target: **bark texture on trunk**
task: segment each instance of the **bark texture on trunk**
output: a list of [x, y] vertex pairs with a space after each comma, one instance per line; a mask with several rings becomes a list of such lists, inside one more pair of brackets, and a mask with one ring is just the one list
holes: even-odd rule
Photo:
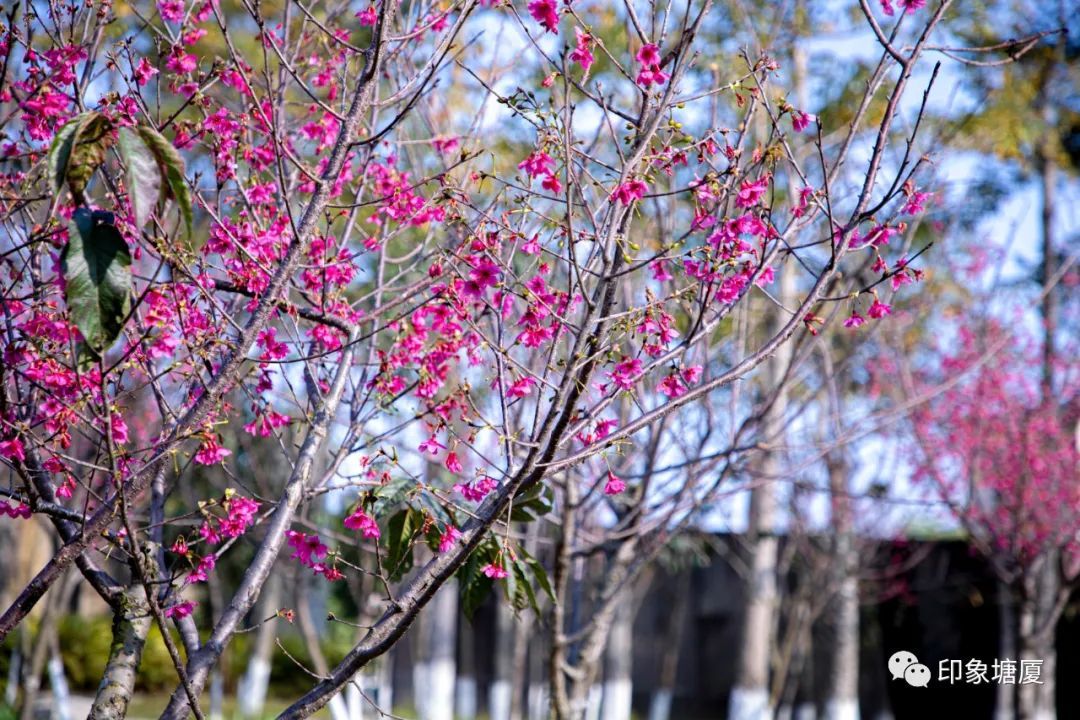
[[146, 639], [152, 624], [152, 619], [142, 588], [132, 588], [124, 592], [120, 608], [115, 609], [112, 626], [113, 640], [107, 665], [89, 714], [90, 720], [122, 720], [126, 719], [128, 705], [133, 694], [137, 673]]

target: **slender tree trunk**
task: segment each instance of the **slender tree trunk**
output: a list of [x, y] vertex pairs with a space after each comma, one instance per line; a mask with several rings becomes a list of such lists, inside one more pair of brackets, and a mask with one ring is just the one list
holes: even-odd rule
[[[1057, 553], [1049, 553], [1024, 581], [1024, 591], [1021, 598], [1019, 614], [1019, 661], [1017, 671], [1017, 713], [1020, 720], [1056, 720], [1055, 688], [1057, 607], [1055, 601], [1061, 590], [1057, 573]], [[1037, 682], [1024, 682], [1023, 661], [1041, 661]]]
[[22, 641], [27, 631], [26, 626], [20, 626], [18, 630], [19, 635], [18, 640], [11, 654], [10, 662], [4, 696], [4, 703], [10, 707], [16, 704], [18, 697], [19, 680], [21, 673], [21, 669], [23, 658], [22, 646]]
[[512, 679], [510, 713], [511, 720], [521, 720], [526, 717], [525, 699], [528, 682], [528, 673], [529, 625], [525, 619], [519, 620], [514, 617], [514, 637], [512, 667]]
[[515, 686], [516, 648], [516, 640], [517, 630], [512, 609], [506, 603], [500, 602], [496, 604], [496, 621], [493, 666], [494, 670], [493, 678], [488, 691], [488, 713], [490, 720], [511, 720], [512, 702]]
[[683, 633], [689, 613], [691, 602], [691, 570], [686, 570], [680, 573], [676, 581], [675, 596], [667, 628], [661, 643], [661, 658], [660, 671], [656, 688], [651, 699], [649, 715], [649, 720], [669, 720], [676, 687], [679, 659], [681, 652]]
[[[255, 632], [255, 637], [245, 672], [240, 682], [240, 691], [237, 696], [240, 716], [248, 720], [261, 717], [269, 685], [271, 665], [271, 655], [273, 651], [276, 626], [274, 620], [261, 624]], [[261, 622], [277, 611], [279, 607], [282, 583], [280, 575], [276, 572], [272, 572], [264, 587], [264, 591], [256, 610], [256, 621]]]
[[432, 644], [430, 638], [432, 630], [431, 625], [431, 618], [429, 613], [420, 613], [414, 622], [410, 633], [411, 639], [410, 647], [412, 662], [411, 674], [412, 684], [412, 699], [417, 719], [426, 720], [427, 714], [428, 695], [430, 686], [430, 652]]
[[[56, 596], [50, 596], [43, 609], [38, 628], [27, 656], [29, 660], [23, 667], [23, 694], [19, 720], [32, 720], [40, 688], [41, 679], [46, 666], [52, 645], [52, 637], [55, 631], [56, 617], [59, 611]], [[56, 587], [53, 593], [63, 592], [61, 588]]]
[[627, 586], [621, 593], [621, 598], [617, 600], [614, 620], [609, 631], [605, 651], [605, 674], [601, 715], [601, 720], [630, 720], [632, 707], [633, 626], [635, 611], [635, 604], [631, 587]]
[[54, 632], [51, 643], [50, 656], [47, 667], [53, 699], [53, 720], [73, 720], [71, 712], [70, 692], [64, 668], [58, 640]]
[[[311, 588], [301, 585], [296, 600], [298, 625], [307, 651], [316, 672], [321, 676], [326, 676], [329, 672], [329, 666], [321, 647], [319, 635], [315, 626], [311, 604], [319, 597]], [[332, 720], [349, 720], [349, 713], [344, 698], [339, 693], [328, 702]]]
[[[778, 539], [776, 533], [776, 494], [775, 479], [783, 470], [777, 452], [770, 449], [761, 452], [758, 463], [760, 471], [750, 498], [748, 537], [751, 544], [750, 577], [748, 581], [742, 640], [737, 661], [736, 679], [729, 703], [728, 720], [759, 720], [773, 713], [769, 700], [769, 674], [777, 593]], [[783, 345], [767, 364], [765, 388], [780, 388], [776, 398], [765, 414], [761, 424], [763, 440], [774, 445], [782, 442], [786, 399], [782, 386], [790, 358], [790, 345]], [[780, 304], [786, 307], [794, 294], [794, 277], [788, 266], [779, 269]], [[772, 322], [773, 328], [786, 322], [786, 317], [775, 315]]]
[[[998, 607], [998, 627], [999, 639], [996, 657], [1014, 659], [1018, 657], [1017, 642], [1016, 611], [1012, 590], [1008, 583], [999, 580], [997, 585]], [[999, 683], [996, 688], [996, 695], [994, 720], [1016, 720], [1016, 685]]]
[[454, 708], [454, 694], [456, 675], [456, 645], [458, 613], [458, 594], [457, 581], [452, 579], [440, 589], [431, 603], [428, 611], [427, 638], [427, 687], [417, 687], [417, 692], [425, 696], [424, 707], [425, 711], [420, 717], [424, 720], [453, 720]]
[[473, 629], [462, 624], [459, 616], [457, 679], [455, 689], [455, 713], [457, 720], [475, 720], [478, 712], [478, 695], [476, 675], [476, 644]]
[[832, 642], [830, 648], [829, 672], [825, 703], [825, 720], [859, 720], [860, 714], [858, 699], [859, 655], [859, 606], [857, 573], [857, 559], [847, 479], [847, 465], [841, 457], [830, 457], [827, 462], [832, 500], [832, 523], [834, 527], [832, 569], [836, 594], [831, 603], [831, 618]]
[[528, 706], [527, 711], [529, 720], [547, 720], [550, 710], [550, 701], [548, 683], [548, 679], [545, 674], [545, 661], [548, 656], [543, 636], [533, 633], [531, 639], [528, 655]]

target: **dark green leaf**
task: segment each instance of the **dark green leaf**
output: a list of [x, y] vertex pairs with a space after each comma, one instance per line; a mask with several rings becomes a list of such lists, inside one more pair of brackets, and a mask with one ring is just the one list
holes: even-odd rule
[[534, 577], [546, 595], [554, 602], [556, 598], [548, 577], [546, 571], [540, 563], [533, 558], [529, 557], [527, 563], [532, 572]]
[[93, 174], [104, 161], [108, 148], [113, 144], [112, 121], [99, 113], [88, 113], [86, 118], [77, 127], [64, 176], [71, 192], [76, 201], [83, 202], [83, 193]]
[[66, 300], [70, 316], [82, 334], [89, 349], [99, 354], [110, 346], [120, 333], [131, 306], [130, 292], [132, 281], [130, 268], [131, 258], [125, 241], [112, 222], [112, 214], [79, 209], [74, 214], [68, 243], [61, 256], [61, 269], [66, 285]]
[[511, 569], [508, 579], [512, 587], [509, 591], [512, 604], [516, 610], [522, 610], [527, 607], [532, 608], [538, 615], [540, 611], [531, 582], [526, 571], [528, 567], [519, 559], [515, 558], [511, 564]]
[[138, 126], [137, 131], [146, 145], [154, 155], [162, 171], [167, 186], [167, 196], [176, 200], [186, 231], [186, 237], [191, 241], [193, 220], [192, 198], [184, 174], [184, 161], [174, 146], [163, 136], [154, 129], [144, 126]]
[[58, 193], [63, 186], [76, 136], [81, 125], [88, 121], [96, 113], [88, 112], [76, 116], [63, 125], [56, 133], [52, 142], [46, 158], [48, 181], [51, 192]]
[[483, 574], [482, 568], [487, 562], [488, 553], [478, 547], [469, 557], [458, 573], [462, 613], [468, 618], [472, 618], [491, 592], [494, 581]]
[[127, 127], [119, 129], [118, 137], [118, 149], [126, 167], [125, 183], [129, 200], [137, 226], [142, 227], [147, 221], [154, 207], [163, 200], [162, 172], [154, 154], [135, 131]]
[[386, 536], [387, 548], [386, 568], [391, 579], [398, 579], [413, 566], [413, 540], [419, 528], [418, 521], [422, 521], [422, 516], [410, 508], [406, 507], [391, 517], [388, 523]]

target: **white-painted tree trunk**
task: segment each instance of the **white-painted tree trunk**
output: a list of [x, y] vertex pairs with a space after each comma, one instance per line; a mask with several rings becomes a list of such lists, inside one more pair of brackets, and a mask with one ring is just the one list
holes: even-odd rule
[[599, 685], [594, 685], [590, 687], [584, 715], [584, 720], [600, 720], [600, 715], [604, 692], [603, 687]]
[[223, 708], [224, 698], [224, 679], [220, 669], [216, 669], [211, 673], [210, 692], [210, 701], [209, 712], [207, 716], [210, 720], [223, 720], [224, 716]]
[[457, 720], [474, 720], [478, 712], [478, 691], [475, 677], [469, 676], [459, 676], [456, 682], [455, 691], [455, 713]]
[[[857, 572], [858, 561], [854, 544], [854, 527], [847, 479], [848, 467], [842, 456], [835, 455], [827, 458], [832, 505], [832, 524], [834, 528], [832, 570], [836, 592], [831, 605], [832, 642], [830, 646], [831, 655], [825, 697], [825, 720], [860, 720], [858, 699], [859, 657], [859, 606]], [[836, 412], [841, 413], [840, 398], [835, 398]]]
[[[270, 659], [274, 646], [276, 627], [274, 620], [262, 624], [255, 632], [254, 646], [251, 651], [246, 670], [239, 683], [238, 700], [238, 710], [241, 717], [247, 719], [258, 718], [262, 716], [269, 684], [271, 666]], [[259, 602], [256, 616], [264, 620], [279, 609], [282, 581], [278, 573], [273, 572], [266, 581]]]
[[[770, 657], [773, 649], [777, 590], [778, 539], [776, 533], [776, 478], [782, 475], [784, 469], [777, 450], [760, 451], [757, 463], [759, 470], [751, 493], [748, 522], [748, 537], [751, 544], [750, 575], [748, 579], [742, 638], [737, 661], [735, 686], [730, 696], [728, 720], [761, 720], [772, 716], [769, 695]], [[786, 403], [786, 394], [781, 390], [763, 418], [761, 425], [761, 441], [774, 446], [783, 444]], [[767, 363], [765, 387], [769, 392], [783, 383], [791, 357], [791, 345], [785, 342]], [[788, 264], [777, 271], [779, 279], [779, 304], [785, 308], [794, 294], [794, 276]], [[775, 313], [768, 332], [775, 332], [788, 321], [788, 316]]]
[[528, 714], [529, 720], [547, 720], [549, 713], [549, 701], [548, 688], [545, 683], [537, 682], [531, 682], [528, 691]]
[[459, 630], [457, 635], [458, 655], [457, 677], [454, 692], [455, 715], [457, 720], [475, 720], [478, 712], [478, 693], [476, 677], [476, 649], [475, 634], [472, 627], [458, 621]]
[[634, 605], [632, 593], [628, 587], [622, 591], [621, 596], [618, 600], [613, 621], [609, 630], [605, 651], [605, 673], [600, 720], [630, 720], [632, 708], [632, 673]]
[[328, 705], [332, 720], [349, 720], [349, 709], [342, 695], [339, 693], [330, 700]]
[[[360, 679], [358, 675], [354, 683], [349, 683], [344, 690], [345, 702], [350, 720], [363, 720], [365, 713], [365, 706], [367, 702], [364, 698], [358, 686]], [[390, 708], [384, 708], [388, 713]]]
[[[4, 703], [10, 707], [14, 707], [17, 700], [17, 695], [22, 662], [22, 654], [17, 644], [12, 652], [4, 697]], [[19, 632], [25, 632], [24, 628], [20, 628]]]
[[70, 694], [61, 656], [58, 650], [54, 649], [47, 665], [49, 680], [53, 698], [53, 720], [72, 720]]
[[493, 668], [493, 679], [488, 690], [488, 713], [490, 720], [511, 720], [511, 712], [513, 704], [514, 673], [515, 659], [514, 655], [515, 639], [517, 632], [513, 613], [506, 603], [498, 602], [496, 608]]
[[648, 719], [651, 720], [669, 720], [670, 716], [673, 699], [673, 693], [671, 689], [667, 688], [661, 688], [652, 694]]
[[454, 720], [454, 694], [456, 678], [456, 658], [458, 607], [458, 586], [456, 580], [451, 580], [440, 589], [428, 608], [429, 624], [425, 634], [428, 642], [426, 677], [426, 685], [417, 686], [417, 692], [424, 697], [422, 720]]

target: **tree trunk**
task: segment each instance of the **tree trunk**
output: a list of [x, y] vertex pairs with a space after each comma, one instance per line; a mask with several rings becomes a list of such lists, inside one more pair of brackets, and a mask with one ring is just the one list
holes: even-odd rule
[[478, 696], [476, 674], [476, 661], [475, 656], [476, 648], [475, 635], [472, 628], [462, 625], [459, 618], [457, 679], [455, 689], [455, 713], [457, 720], [475, 720], [478, 712]]
[[496, 621], [493, 664], [494, 676], [488, 691], [488, 714], [491, 720], [510, 720], [513, 691], [515, 684], [515, 662], [516, 630], [513, 612], [507, 603], [500, 602], [496, 604]]
[[549, 714], [550, 706], [548, 691], [548, 680], [544, 671], [547, 654], [544, 639], [541, 635], [532, 633], [528, 657], [528, 720], [547, 720]]
[[[240, 692], [238, 692], [238, 706], [240, 717], [247, 719], [260, 718], [262, 714], [269, 684], [271, 665], [271, 655], [273, 651], [276, 626], [274, 620], [261, 624], [255, 632], [254, 646], [251, 650], [246, 670], [240, 682]], [[272, 572], [266, 583], [256, 611], [255, 621], [261, 622], [277, 611], [279, 607], [282, 583], [279, 573]]]
[[[1003, 581], [998, 581], [997, 589], [998, 601], [998, 627], [999, 639], [996, 657], [1003, 659], [1007, 658], [1011, 659], [1018, 658], [1017, 643], [1016, 610], [1011, 587]], [[999, 683], [996, 688], [996, 695], [994, 720], [1015, 720], [1016, 714], [1015, 700], [1016, 686], [1011, 684]]]
[[[1056, 622], [1048, 622], [1045, 612], [1046, 597], [1042, 593], [1047, 583], [1045, 576], [1056, 571], [1052, 563], [1046, 562], [1035, 572], [1040, 576], [1033, 584], [1039, 588], [1035, 593], [1025, 592], [1020, 604], [1019, 623], [1020, 652], [1016, 678], [1017, 686], [1017, 709], [1020, 720], [1056, 720], [1054, 677], [1056, 662], [1056, 651], [1054, 645]], [[1023, 682], [1023, 662], [1042, 661], [1039, 676], [1040, 683]]]
[[[310, 657], [316, 673], [324, 677], [329, 674], [329, 666], [321, 647], [319, 634], [315, 626], [312, 608], [313, 602], [319, 602], [322, 598], [302, 581], [298, 589], [298, 595], [296, 599], [298, 625], [307, 651]], [[350, 720], [347, 706], [343, 697], [339, 693], [328, 702], [332, 720]]]
[[853, 525], [847, 481], [847, 464], [839, 457], [832, 457], [827, 460], [832, 500], [832, 520], [835, 531], [831, 564], [835, 580], [836, 594], [831, 603], [832, 617], [831, 627], [833, 634], [830, 650], [829, 675], [825, 698], [825, 720], [859, 720], [860, 714], [858, 699], [859, 639], [859, 607], [857, 571], [857, 556], [854, 544]]
[[50, 657], [47, 668], [53, 700], [53, 720], [73, 720], [71, 713], [70, 693], [58, 643], [54, 634]]
[[632, 705], [632, 676], [634, 601], [632, 589], [628, 584], [621, 592], [622, 597], [618, 599], [614, 620], [610, 627], [605, 650], [605, 677], [603, 687], [601, 720], [630, 720]]
[[[783, 471], [777, 450], [769, 449], [760, 452], [755, 485], [751, 492], [747, 534], [751, 547], [750, 576], [748, 580], [742, 640], [737, 661], [735, 685], [731, 693], [728, 716], [730, 720], [759, 720], [773, 713], [769, 700], [769, 675], [777, 592], [778, 541], [775, 530], [776, 500], [775, 478]], [[785, 343], [767, 363], [765, 388], [777, 388], [777, 396], [765, 413], [760, 426], [763, 441], [771, 445], [782, 444], [786, 398], [782, 387], [790, 359], [790, 345]], [[778, 272], [780, 285], [779, 302], [785, 307], [794, 293], [794, 275], [785, 264]], [[774, 330], [788, 319], [775, 313], [771, 323]]]
[[142, 588], [130, 588], [124, 592], [120, 603], [121, 607], [114, 610], [112, 628], [113, 640], [107, 665], [89, 714], [90, 720], [122, 720], [126, 717], [128, 704], [132, 696], [144, 645], [152, 624], [152, 620]]
[[456, 646], [458, 611], [458, 594], [457, 581], [452, 579], [440, 589], [431, 603], [428, 611], [427, 636], [427, 685], [418, 687], [416, 691], [424, 696], [424, 712], [419, 716], [424, 720], [453, 720], [456, 671]]
[[678, 664], [682, 643], [683, 633], [689, 614], [691, 602], [691, 570], [686, 570], [678, 574], [676, 582], [675, 595], [668, 625], [662, 643], [660, 672], [657, 685], [650, 702], [649, 720], [669, 720], [678, 677]]

